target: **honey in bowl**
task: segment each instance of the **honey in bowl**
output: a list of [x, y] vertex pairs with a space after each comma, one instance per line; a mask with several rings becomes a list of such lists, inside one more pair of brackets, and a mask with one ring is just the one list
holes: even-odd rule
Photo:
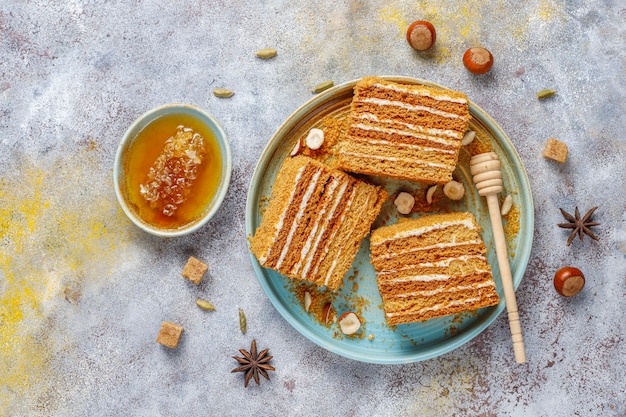
[[218, 142], [213, 132], [193, 116], [188, 114], [169, 113], [161, 116], [152, 121], [139, 132], [126, 151], [125, 160], [126, 185], [128, 205], [143, 221], [159, 229], [177, 229], [187, 226], [201, 217], [217, 192], [222, 171], [222, 159]]

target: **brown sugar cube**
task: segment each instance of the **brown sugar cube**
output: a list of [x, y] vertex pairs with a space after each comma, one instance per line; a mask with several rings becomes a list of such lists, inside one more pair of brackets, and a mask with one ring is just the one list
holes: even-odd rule
[[544, 149], [542, 155], [545, 158], [553, 160], [563, 164], [566, 161], [568, 153], [568, 149], [566, 144], [554, 138], [548, 138]]
[[181, 335], [183, 331], [183, 327], [174, 323], [170, 322], [163, 322], [160, 330], [156, 340], [161, 345], [171, 348], [176, 348], [178, 344]]
[[208, 269], [208, 265], [203, 262], [192, 256], [188, 260], [182, 271], [182, 276], [186, 278], [196, 285], [200, 284], [204, 275]]

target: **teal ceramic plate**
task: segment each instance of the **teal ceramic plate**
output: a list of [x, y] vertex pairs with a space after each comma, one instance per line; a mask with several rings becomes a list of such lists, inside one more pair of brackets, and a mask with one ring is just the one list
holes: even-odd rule
[[[344, 311], [358, 311], [364, 322], [356, 338], [344, 336], [336, 323], [326, 326], [305, 310], [291, 280], [274, 271], [262, 268], [252, 255], [252, 261], [257, 276], [263, 289], [281, 315], [299, 332], [323, 348], [348, 358], [365, 362], [387, 364], [408, 363], [433, 358], [459, 347], [483, 331], [505, 309], [504, 298], [486, 203], [475, 191], [469, 171], [470, 152], [480, 153], [484, 147], [496, 152], [501, 159], [505, 193], [513, 196], [514, 208], [505, 220], [513, 279], [515, 288], [519, 286], [529, 259], [533, 236], [533, 203], [528, 179], [519, 157], [510, 140], [495, 122], [475, 104], [470, 103], [471, 120], [470, 128], [477, 132], [478, 139], [471, 145], [462, 149], [454, 177], [465, 184], [466, 196], [459, 202], [451, 202], [443, 197], [440, 186], [432, 206], [425, 204], [425, 185], [401, 181], [374, 179], [392, 195], [400, 190], [409, 191], [417, 195], [420, 211], [413, 213], [414, 217], [423, 216], [428, 211], [466, 210], [474, 213], [483, 230], [483, 236], [501, 301], [498, 305], [473, 312], [423, 322], [392, 326], [386, 324], [374, 271], [369, 262], [369, 240], [364, 239], [352, 268], [344, 279], [344, 285], [334, 297], [333, 307], [339, 315]], [[321, 127], [324, 117], [345, 118], [348, 113], [355, 81], [351, 81], [328, 90], [308, 101], [285, 121], [270, 140], [259, 161], [252, 178], [247, 198], [246, 217], [246, 233], [252, 236], [259, 225], [278, 169], [298, 139], [313, 127]], [[390, 200], [385, 205], [374, 227], [397, 222], [397, 215]], [[383, 77], [397, 82], [438, 86], [430, 82], [404, 77]], [[511, 343], [509, 338], [501, 343]]]

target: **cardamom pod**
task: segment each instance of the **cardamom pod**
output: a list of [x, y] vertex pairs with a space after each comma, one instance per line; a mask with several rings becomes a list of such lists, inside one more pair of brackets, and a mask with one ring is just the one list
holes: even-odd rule
[[197, 306], [203, 310], [208, 311], [214, 311], [216, 310], [214, 305], [208, 301], [201, 299], [197, 299], [196, 302]]
[[239, 312], [239, 319], [240, 329], [243, 334], [245, 334], [247, 330], [247, 326], [246, 317], [244, 311], [240, 307]]
[[265, 48], [256, 52], [256, 56], [262, 59], [269, 59], [274, 57], [278, 54], [277, 53], [276, 49], [272, 48]]
[[317, 85], [312, 89], [312, 93], [320, 93], [332, 87], [333, 87], [334, 84], [332, 80], [328, 80]]
[[213, 94], [217, 97], [224, 98], [228, 98], [233, 96], [234, 94], [234, 92], [230, 90], [223, 88], [216, 88], [213, 90]]
[[558, 92], [555, 90], [548, 89], [544, 89], [540, 91], [537, 94], [538, 99], [544, 99], [552, 96]]

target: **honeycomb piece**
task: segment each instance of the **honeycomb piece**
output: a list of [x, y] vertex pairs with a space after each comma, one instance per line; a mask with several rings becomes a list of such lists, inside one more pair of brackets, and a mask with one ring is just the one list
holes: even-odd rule
[[190, 194], [193, 183], [198, 175], [198, 169], [206, 155], [203, 137], [188, 127], [178, 126], [176, 134], [167, 140], [163, 150], [149, 170], [147, 182], [140, 184], [140, 193], [150, 205], [168, 217], [174, 215], [179, 206], [184, 203]]

